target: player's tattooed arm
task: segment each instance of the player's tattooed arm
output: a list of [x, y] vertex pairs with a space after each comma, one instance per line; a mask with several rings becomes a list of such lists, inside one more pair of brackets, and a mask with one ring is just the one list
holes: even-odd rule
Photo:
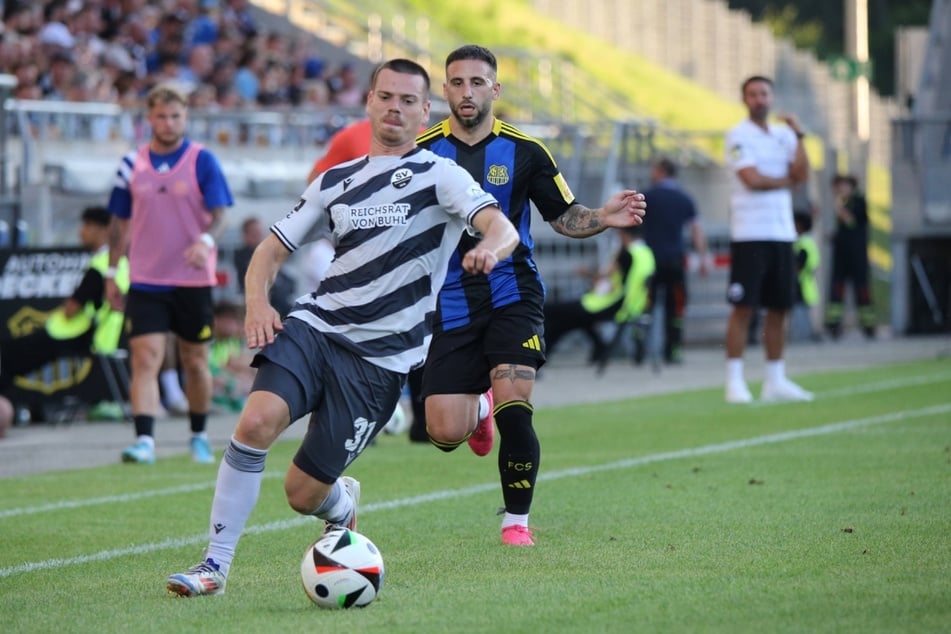
[[550, 224], [555, 231], [568, 237], [581, 238], [592, 236], [603, 231], [606, 227], [601, 223], [600, 210], [588, 208], [575, 202], [567, 210], [554, 220]]
[[634, 190], [623, 190], [616, 193], [599, 209], [591, 209], [575, 202], [557, 218], [550, 222], [553, 229], [563, 235], [576, 238], [585, 238], [596, 234], [610, 227], [628, 227], [642, 224], [646, 211], [646, 201], [644, 195]]

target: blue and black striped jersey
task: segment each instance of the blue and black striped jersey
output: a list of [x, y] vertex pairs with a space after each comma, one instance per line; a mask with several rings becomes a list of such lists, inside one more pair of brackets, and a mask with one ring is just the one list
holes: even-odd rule
[[467, 234], [463, 236], [450, 262], [447, 277], [438, 299], [436, 331], [453, 329], [470, 323], [472, 315], [523, 300], [544, 302], [544, 287], [533, 258], [533, 241], [531, 235], [531, 202], [547, 222], [556, 219], [575, 201], [549, 150], [542, 142], [525, 134], [511, 125], [496, 119], [491, 134], [477, 144], [470, 146], [453, 136], [447, 119], [425, 131], [417, 139], [419, 145], [458, 163], [488, 192], [498, 198], [501, 207], [519, 233], [520, 243], [510, 257], [499, 263], [489, 275], [471, 275], [461, 268], [462, 256], [477, 243], [478, 237]]
[[309, 242], [326, 237], [335, 247], [335, 256], [317, 291], [300, 297], [288, 316], [305, 322], [370, 362], [388, 369], [405, 373], [423, 362], [432, 334], [436, 297], [445, 277], [447, 264], [462, 234], [480, 209], [498, 204], [458, 165], [421, 148], [402, 156], [361, 157], [326, 171], [311, 183], [292, 212], [271, 226], [271, 230], [290, 252]]

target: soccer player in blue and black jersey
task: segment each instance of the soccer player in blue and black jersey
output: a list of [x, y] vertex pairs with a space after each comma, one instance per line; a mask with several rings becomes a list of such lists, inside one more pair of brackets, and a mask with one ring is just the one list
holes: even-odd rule
[[476, 244], [479, 237], [463, 234], [438, 299], [434, 334], [423, 376], [427, 431], [434, 445], [449, 452], [466, 441], [477, 455], [488, 455], [494, 442], [493, 413], [501, 439], [498, 459], [505, 509], [501, 541], [507, 545], [534, 546], [527, 521], [539, 467], [540, 447], [533, 425], [532, 393], [537, 369], [546, 361], [543, 326], [544, 287], [533, 258], [533, 243], [530, 233], [530, 203], [534, 203], [544, 219], [560, 234], [583, 239], [609, 228], [640, 224], [646, 208], [642, 194], [628, 189], [615, 194], [601, 209], [590, 209], [576, 202], [546, 145], [494, 117], [494, 104], [501, 92], [494, 53], [480, 46], [467, 44], [447, 56], [444, 95], [451, 109], [450, 117], [427, 130], [417, 139], [420, 146], [454, 160], [500, 201], [500, 205], [519, 232], [520, 242], [511, 256], [501, 261], [489, 275], [466, 273], [461, 266], [464, 254]]

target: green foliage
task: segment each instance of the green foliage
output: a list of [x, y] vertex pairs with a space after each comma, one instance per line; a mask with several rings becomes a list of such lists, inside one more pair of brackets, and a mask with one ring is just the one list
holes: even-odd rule
[[777, 36], [790, 38], [799, 49], [817, 50], [820, 46], [823, 33], [823, 25], [817, 20], [802, 20], [799, 15], [799, 8], [794, 5], [785, 5], [781, 7], [768, 7], [764, 13], [763, 20]]
[[[793, 2], [786, 0], [728, 0], [730, 8], [747, 10], [756, 19], [764, 20], [776, 34], [790, 37], [799, 46], [814, 50], [820, 59], [845, 54], [845, 3], [825, 0], [797, 0]], [[869, 52], [874, 68], [872, 82], [876, 90], [883, 95], [893, 95], [895, 91], [895, 33], [897, 28], [903, 26], [926, 26], [929, 20], [932, 0], [903, 0], [899, 2], [868, 1], [869, 28]]]
[[199, 560], [204, 545], [215, 470], [174, 457], [147, 467], [120, 465], [5, 480], [0, 490], [0, 617], [4, 632], [261, 632], [310, 630], [391, 633], [532, 631], [549, 632], [942, 632], [951, 618], [951, 505], [951, 446], [951, 364], [943, 360], [802, 377], [802, 383], [819, 394], [814, 403], [742, 407], [724, 405], [720, 390], [705, 390], [608, 403], [539, 410], [535, 417], [545, 456], [532, 517], [538, 545], [531, 549], [504, 548], [499, 542], [497, 509], [500, 503], [495, 458], [478, 459], [464, 450], [448, 455], [398, 436], [383, 436], [349, 470], [364, 483], [360, 528], [381, 548], [387, 568], [381, 597], [365, 610], [325, 612], [310, 604], [299, 585], [298, 564], [304, 549], [320, 529], [316, 521], [291, 514], [283, 498], [282, 475], [297, 446], [279, 442], [270, 453], [261, 496], [239, 549], [225, 596], [186, 600], [165, 597], [164, 577]]

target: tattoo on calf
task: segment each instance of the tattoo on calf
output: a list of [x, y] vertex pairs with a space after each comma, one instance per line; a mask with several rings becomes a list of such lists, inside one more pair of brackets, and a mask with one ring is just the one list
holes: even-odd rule
[[505, 366], [499, 365], [492, 377], [493, 380], [500, 379], [507, 379], [513, 383], [517, 380], [535, 381], [536, 372], [532, 367], [521, 366], [513, 364]]

